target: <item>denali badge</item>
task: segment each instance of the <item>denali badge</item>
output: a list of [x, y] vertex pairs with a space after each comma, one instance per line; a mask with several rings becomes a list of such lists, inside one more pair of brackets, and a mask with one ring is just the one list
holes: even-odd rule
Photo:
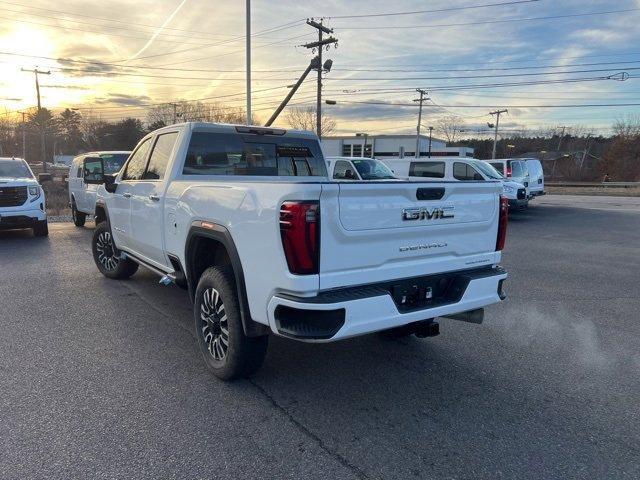
[[431, 209], [425, 208], [407, 208], [402, 210], [402, 218], [404, 221], [423, 220], [454, 218], [453, 210], [454, 206], [446, 206], [444, 207]]
[[423, 244], [401, 247], [400, 246], [399, 251], [402, 252], [412, 251], [426, 249], [438, 248], [442, 248], [447, 246], [447, 243], [433, 243], [429, 244]]

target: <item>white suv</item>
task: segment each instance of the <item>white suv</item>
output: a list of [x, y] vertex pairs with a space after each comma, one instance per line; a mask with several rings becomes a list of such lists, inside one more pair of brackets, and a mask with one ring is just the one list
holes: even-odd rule
[[28, 164], [23, 159], [11, 158], [0, 158], [0, 230], [24, 228], [32, 228], [35, 236], [48, 236], [48, 228], [45, 204], [45, 195]]
[[91, 152], [80, 155], [74, 158], [71, 165], [68, 178], [69, 194], [69, 205], [71, 209], [73, 220], [75, 225], [80, 227], [84, 225], [86, 220], [86, 215], [93, 215], [95, 208], [97, 185], [92, 184], [88, 184], [84, 181], [83, 166], [84, 159], [97, 158], [103, 159], [105, 174], [117, 174], [120, 170], [129, 156], [131, 152], [127, 151], [100, 151], [98, 152]]

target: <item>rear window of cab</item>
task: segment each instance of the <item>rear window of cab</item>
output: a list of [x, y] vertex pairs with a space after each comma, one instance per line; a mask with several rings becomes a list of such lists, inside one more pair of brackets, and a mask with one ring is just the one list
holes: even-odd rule
[[327, 176], [326, 164], [318, 141], [313, 139], [270, 135], [246, 135], [227, 133], [195, 131], [191, 137], [182, 173], [186, 175], [254, 176]]

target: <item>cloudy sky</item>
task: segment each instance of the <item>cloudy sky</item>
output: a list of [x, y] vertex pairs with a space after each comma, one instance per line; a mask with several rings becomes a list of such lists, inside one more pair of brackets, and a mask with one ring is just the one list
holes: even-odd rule
[[[307, 17], [324, 17], [325, 24], [334, 29], [339, 44], [323, 54], [333, 60], [333, 68], [324, 79], [325, 96], [338, 104], [324, 107], [337, 121], [338, 133], [356, 132], [389, 133], [414, 131], [417, 118], [416, 87], [429, 91], [423, 125], [435, 124], [438, 118], [451, 113], [461, 116], [471, 132], [490, 122], [489, 110], [508, 107], [510, 113], [500, 119], [505, 129], [538, 128], [554, 125], [582, 125], [596, 133], [605, 133], [615, 119], [640, 111], [640, 106], [558, 107], [564, 105], [640, 104], [640, 0], [503, 1], [499, 0], [405, 0], [279, 1], [252, 0], [254, 114], [262, 121], [267, 118], [311, 59], [312, 53], [299, 45], [316, 39], [316, 32], [304, 23]], [[20, 68], [51, 70], [51, 75], [41, 77], [43, 105], [50, 108], [74, 107], [109, 120], [130, 116], [144, 117], [149, 104], [196, 99], [235, 107], [244, 106], [244, 0], [184, 0], [124, 1], [64, 0], [59, 2], [14, 0], [0, 2], [0, 99], [5, 113], [36, 105], [33, 76]], [[312, 105], [315, 97], [315, 80], [310, 78], [292, 100], [293, 104]]]

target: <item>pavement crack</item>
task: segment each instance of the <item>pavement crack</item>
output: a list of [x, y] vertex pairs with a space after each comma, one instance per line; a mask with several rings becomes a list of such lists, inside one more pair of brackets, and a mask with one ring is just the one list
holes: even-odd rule
[[366, 479], [370, 478], [360, 468], [353, 464], [347, 459], [337, 452], [328, 447], [322, 439], [303, 424], [297, 420], [282, 406], [277, 402], [275, 398], [262, 387], [251, 379], [247, 379], [247, 381], [266, 397], [273, 407], [287, 417], [290, 422], [302, 433], [314, 442], [324, 451], [336, 460], [355, 475], [358, 479]]

